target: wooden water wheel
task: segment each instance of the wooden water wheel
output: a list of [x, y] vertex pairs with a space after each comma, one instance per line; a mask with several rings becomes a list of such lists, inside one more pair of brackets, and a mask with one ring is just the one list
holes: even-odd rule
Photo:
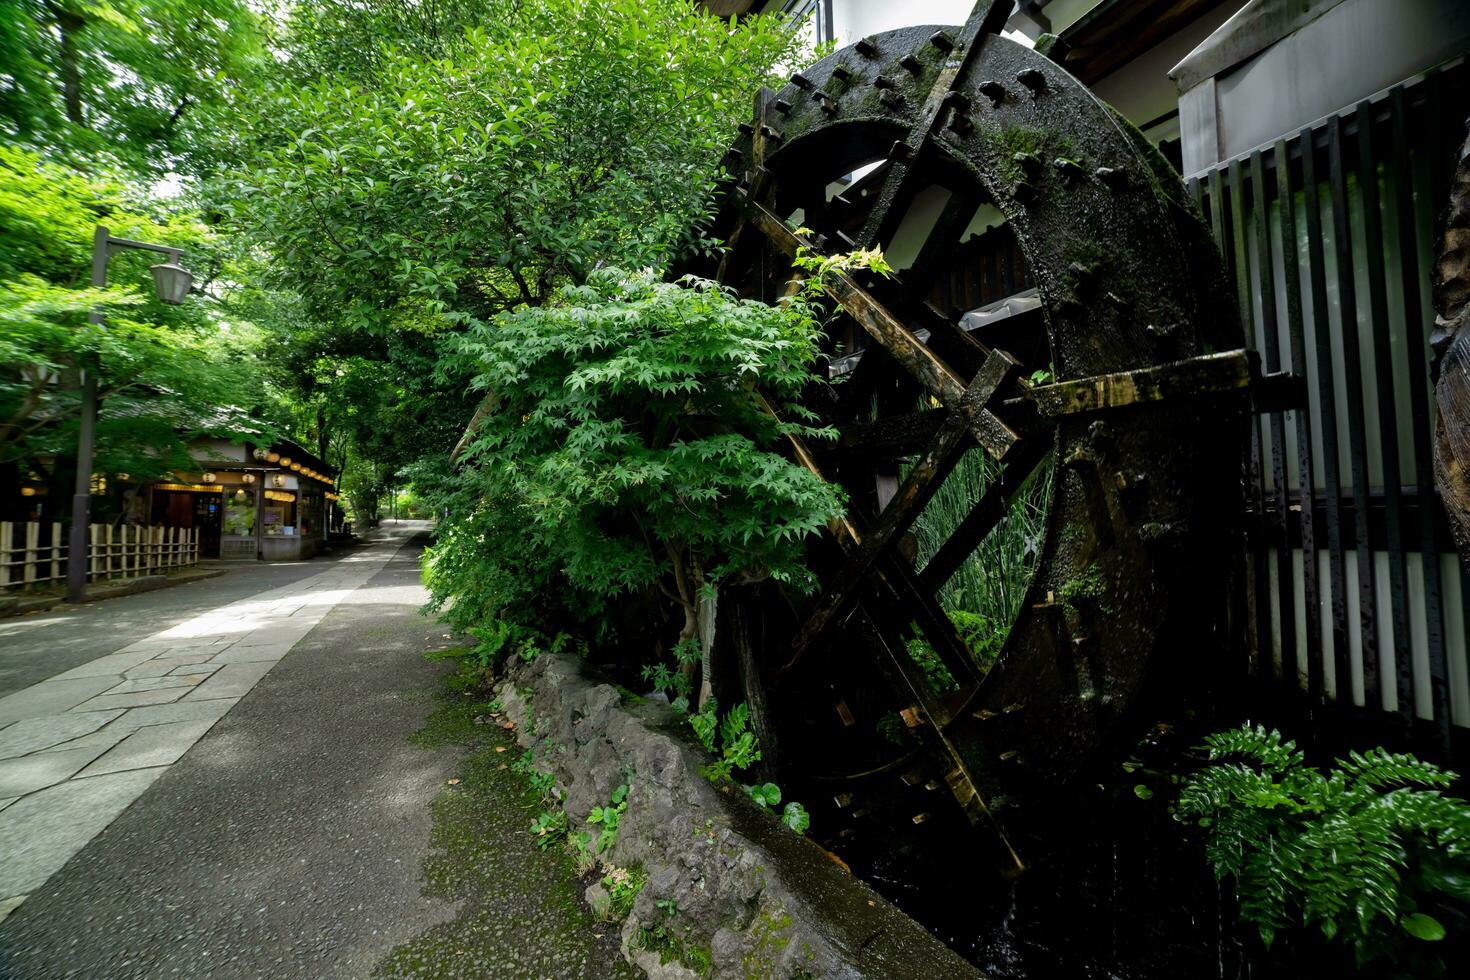
[[[946, 200], [908, 268], [891, 279], [837, 274], [826, 288], [845, 319], [833, 329], [832, 361], [855, 366], [843, 382], [812, 397], [810, 407], [842, 433], [836, 444], [791, 442], [794, 458], [847, 490], [850, 516], [812, 556], [821, 595], [782, 603], [764, 594], [722, 602], [718, 643], [732, 649], [766, 744], [781, 743], [782, 765], [838, 779], [890, 778], [925, 758], [973, 820], [1007, 819], [994, 804], [1062, 790], [1128, 734], [1144, 706], [1210, 675], [1230, 637], [1232, 581], [1239, 551], [1246, 411], [1275, 386], [1263, 383], [1248, 352], [1214, 245], [1176, 174], [1135, 129], [1049, 58], [999, 35], [1011, 4], [981, 1], [963, 27], [915, 27], [869, 37], [828, 57], [757, 100], [757, 116], [725, 158], [730, 181], [713, 231], [728, 247], [688, 269], [769, 301], [786, 291], [798, 247], [829, 254], [892, 245], [901, 230], [911, 235], [920, 201]], [[960, 637], [938, 593], [1048, 465], [1055, 477], [1029, 589], [996, 663], [984, 671]], [[931, 279], [982, 204], [997, 209], [1024, 255], [1040, 306], [975, 328], [929, 301]], [[916, 561], [908, 531], [968, 451], [986, 453], [995, 468], [972, 509], [935, 553]], [[876, 711], [898, 709], [917, 749], [884, 748], [868, 735]], [[916, 634], [944, 663], [958, 690], [938, 693], [907, 651]], [[846, 328], [858, 338], [855, 352], [836, 348]]]

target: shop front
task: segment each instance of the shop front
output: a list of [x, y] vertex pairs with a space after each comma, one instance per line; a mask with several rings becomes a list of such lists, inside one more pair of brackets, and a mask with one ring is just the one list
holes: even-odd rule
[[201, 470], [175, 474], [176, 482], [158, 482], [151, 487], [153, 523], [199, 529], [202, 557], [236, 560], [288, 561], [309, 558], [327, 547], [329, 502], [337, 496], [332, 489], [337, 472], [292, 442], [264, 447], [216, 442], [195, 447]]

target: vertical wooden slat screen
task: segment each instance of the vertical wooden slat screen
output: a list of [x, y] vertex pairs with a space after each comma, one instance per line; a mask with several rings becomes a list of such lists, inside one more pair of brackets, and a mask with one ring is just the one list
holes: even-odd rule
[[[197, 529], [130, 526], [90, 525], [89, 533], [88, 579], [95, 582], [116, 578], [124, 579], [156, 574], [175, 568], [196, 565], [199, 560], [199, 539]], [[62, 523], [0, 522], [0, 588], [20, 590], [57, 586], [65, 582], [69, 546]]]
[[1470, 584], [1448, 538], [1433, 477], [1429, 334], [1434, 314], [1428, 301], [1435, 218], [1448, 201], [1448, 181], [1465, 126], [1456, 107], [1470, 103], [1470, 70], [1463, 61], [1417, 78], [1196, 176], [1189, 183], [1236, 287], [1245, 337], [1268, 371], [1286, 369], [1308, 380], [1306, 408], [1267, 415], [1252, 426], [1248, 490], [1250, 554], [1246, 607], [1252, 673], [1303, 695], [1308, 703], [1363, 707], [1380, 719], [1398, 715], [1420, 742], [1451, 749], [1456, 727], [1470, 728]]

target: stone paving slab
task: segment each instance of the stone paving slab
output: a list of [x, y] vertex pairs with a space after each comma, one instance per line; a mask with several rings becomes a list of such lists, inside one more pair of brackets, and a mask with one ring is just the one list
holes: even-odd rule
[[[57, 675], [52, 681], [77, 678], [121, 675], [125, 670], [135, 667], [165, 651], [168, 647], [150, 647], [143, 644], [135, 644], [120, 652], [105, 656]], [[16, 697], [26, 694], [29, 688], [9, 697]]]
[[118, 731], [131, 732], [143, 727], [177, 722], [214, 721], [223, 716], [239, 698], [207, 700], [140, 707], [129, 711], [112, 724], [111, 728]]
[[84, 746], [58, 751], [41, 752], [17, 758], [0, 761], [0, 797], [19, 797], [58, 783], [71, 777], [108, 750], [108, 746]]
[[74, 749], [98, 747], [102, 752], [112, 747], [128, 735], [128, 730], [114, 730], [107, 727], [100, 730], [37, 751], [44, 753], [64, 751], [69, 751]]
[[0, 896], [11, 898], [29, 893], [63, 865], [82, 846], [106, 826], [164, 771], [161, 767], [67, 781], [31, 794], [0, 812], [0, 852], [7, 856], [0, 864]]
[[105, 676], [92, 676], [49, 680], [0, 700], [0, 727], [24, 719], [55, 714], [65, 711], [107, 690], [116, 684], [116, 678]]
[[189, 702], [223, 698], [238, 698], [247, 693], [274, 665], [273, 661], [263, 662], [233, 663], [225, 665], [191, 690], [186, 693], [184, 700]]
[[134, 708], [144, 706], [166, 704], [177, 700], [187, 693], [187, 688], [176, 687], [159, 690], [147, 690], [128, 693], [99, 695], [69, 710], [73, 712], [84, 712], [102, 710]]
[[137, 667], [124, 671], [123, 676], [132, 679], [156, 677], [176, 672], [178, 667], [198, 664], [208, 660], [212, 654], [197, 654], [192, 656], [162, 657], [147, 661]]
[[199, 678], [190, 679], [190, 675], [176, 675], [165, 674], [161, 675], [128, 679], [103, 693], [110, 695], [116, 695], [164, 690], [185, 687], [199, 683]]
[[0, 813], [0, 918], [97, 834], [244, 697], [335, 606], [379, 571], [404, 542], [393, 539], [367, 553], [328, 567], [315, 576], [221, 605], [0, 699], [0, 800], [9, 800]]
[[174, 668], [169, 672], [171, 676], [195, 676], [208, 675], [219, 669], [220, 665], [211, 663], [197, 663]]
[[15, 723], [0, 731], [0, 759], [7, 759], [43, 750], [93, 732], [121, 715], [121, 711], [56, 715], [26, 719]]
[[283, 644], [279, 645], [238, 648], [232, 647], [212, 658], [209, 663], [217, 665], [259, 662], [274, 662], [284, 657], [291, 647]]
[[80, 772], [81, 778], [128, 770], [170, 765], [176, 761], [215, 724], [214, 719], [194, 722], [179, 722], [150, 726], [138, 729]]

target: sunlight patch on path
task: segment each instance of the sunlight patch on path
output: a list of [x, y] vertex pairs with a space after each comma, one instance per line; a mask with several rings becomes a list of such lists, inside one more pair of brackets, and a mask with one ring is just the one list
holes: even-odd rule
[[120, 814], [242, 698], [338, 603], [382, 601], [371, 594], [356, 595], [409, 539], [397, 533], [337, 561], [315, 576], [219, 606], [0, 700], [0, 894], [0, 921]]

